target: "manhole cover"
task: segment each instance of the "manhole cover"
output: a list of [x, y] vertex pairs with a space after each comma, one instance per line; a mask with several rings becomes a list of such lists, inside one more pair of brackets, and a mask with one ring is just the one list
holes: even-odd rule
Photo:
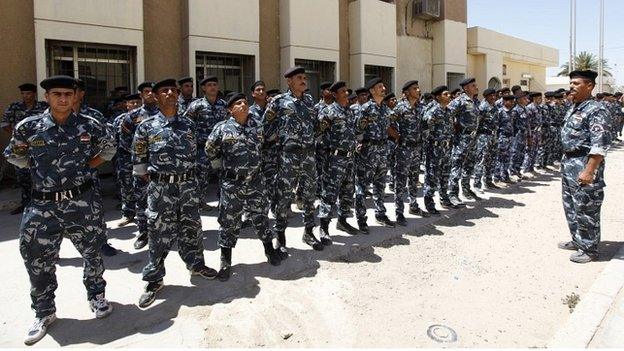
[[445, 343], [449, 343], [457, 341], [457, 335], [455, 331], [449, 327], [442, 325], [431, 325], [427, 331], [427, 335], [432, 339], [438, 342]]

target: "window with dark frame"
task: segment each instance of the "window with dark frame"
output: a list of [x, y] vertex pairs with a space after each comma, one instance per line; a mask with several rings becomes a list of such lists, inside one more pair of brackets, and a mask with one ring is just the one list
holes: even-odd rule
[[393, 87], [392, 80], [393, 82], [393, 72], [394, 68], [392, 67], [372, 65], [364, 65], [364, 84], [371, 79], [378, 77], [380, 77], [386, 88], [386, 92], [389, 93], [392, 91]]
[[308, 79], [308, 89], [315, 100], [320, 100], [320, 84], [325, 81], [333, 82], [335, 78], [335, 62], [327, 61], [322, 61], [302, 59], [295, 59], [295, 65], [305, 68]]
[[88, 104], [104, 113], [115, 87], [124, 86], [130, 91], [134, 91], [136, 86], [135, 67], [135, 48], [128, 46], [98, 44], [92, 43], [67, 42], [46, 40], [46, 67], [48, 76], [55, 75], [67, 75], [84, 80], [86, 89], [85, 99]]
[[254, 56], [250, 55], [241, 55], [211, 52], [196, 52], [196, 93], [198, 97], [202, 97], [203, 93], [199, 84], [203, 78], [210, 75], [214, 75], [218, 78], [220, 91], [225, 95], [227, 92], [234, 91], [247, 93], [248, 88], [255, 80], [255, 65]]

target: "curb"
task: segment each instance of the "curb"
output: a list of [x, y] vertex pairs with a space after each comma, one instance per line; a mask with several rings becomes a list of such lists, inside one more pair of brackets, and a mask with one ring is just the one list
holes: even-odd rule
[[618, 295], [624, 286], [624, 247], [622, 247], [613, 257], [594, 282], [589, 290], [578, 304], [568, 320], [555, 334], [548, 343], [548, 347], [555, 348], [587, 348], [596, 334], [602, 322], [614, 304]]

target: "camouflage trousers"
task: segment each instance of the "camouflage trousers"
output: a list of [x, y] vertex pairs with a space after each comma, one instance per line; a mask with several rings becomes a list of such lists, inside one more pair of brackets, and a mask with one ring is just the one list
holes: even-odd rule
[[219, 214], [218, 219], [219, 227], [217, 245], [222, 248], [235, 248], [242, 224], [242, 218], [243, 212], [247, 213], [253, 225], [260, 240], [264, 242], [270, 241], [272, 237], [268, 225], [268, 218], [266, 210], [266, 204], [267, 200], [264, 190], [265, 187], [264, 176], [261, 172], [257, 172], [249, 182], [222, 178], [220, 185]]
[[457, 196], [459, 193], [459, 181], [462, 180], [462, 185], [465, 189], [469, 188], [469, 174], [474, 166], [474, 156], [476, 148], [476, 136], [469, 134], [459, 134], [454, 137], [450, 163], [450, 172], [448, 184], [448, 189], [449, 195], [453, 195]]
[[552, 153], [552, 140], [553, 135], [551, 131], [550, 127], [545, 127], [542, 129], [542, 133], [538, 147], [536, 161], [537, 165], [543, 168], [547, 166]]
[[389, 137], [386, 145], [387, 147], [387, 166], [390, 172], [390, 188], [394, 191], [395, 187], [396, 177], [396, 150], [397, 146], [396, 142]]
[[147, 208], [146, 212], [147, 220], [149, 250], [148, 263], [143, 270], [143, 281], [153, 282], [161, 280], [165, 275], [165, 269], [164, 262], [173, 244], [177, 242], [179, 254], [189, 270], [196, 267], [204, 265], [203, 246], [201, 231], [201, 222], [199, 212], [199, 199], [197, 195], [197, 183], [195, 178], [177, 183], [167, 183], [151, 181], [147, 187]]
[[136, 198], [136, 209], [135, 222], [138, 228], [139, 234], [147, 234], [148, 232], [146, 211], [147, 207], [147, 188], [149, 183], [144, 180], [143, 178], [134, 176], [133, 179], [133, 187], [135, 192]]
[[446, 141], [430, 141], [426, 147], [426, 159], [425, 166], [426, 170], [425, 177], [425, 181], [423, 191], [424, 198], [432, 198], [434, 195], [436, 190], [439, 192], [440, 198], [448, 198], [447, 190], [450, 168], [450, 158], [452, 150], [452, 144], [450, 139]]
[[526, 143], [527, 136], [526, 132], [518, 132], [513, 138], [512, 142], [511, 157], [510, 173], [516, 175], [520, 175], [521, 167], [524, 161], [527, 141]]
[[323, 189], [318, 214], [318, 218], [332, 218], [335, 207], [338, 200], [337, 213], [339, 218], [343, 218], [352, 217], [352, 212], [354, 193], [354, 177], [353, 170], [354, 164], [353, 155], [338, 155], [330, 152], [323, 175]]
[[263, 149], [262, 160], [262, 172], [264, 176], [265, 182], [264, 190], [266, 199], [265, 203], [267, 207], [264, 213], [268, 213], [269, 208], [274, 208], [276, 204], [276, 192], [275, 185], [278, 166], [279, 149], [274, 145], [268, 148]]
[[136, 214], [137, 195], [134, 186], [133, 167], [131, 158], [131, 154], [126, 151], [119, 150], [117, 153], [117, 178], [119, 182], [121, 195], [121, 215], [128, 218], [134, 218]]
[[561, 161], [561, 159], [563, 155], [563, 146], [561, 142], [561, 127], [555, 126], [557, 127], [553, 127], [554, 129], [553, 137], [552, 141], [552, 145], [551, 149], [553, 150], [552, 153], [550, 161], [551, 164], [556, 161]]
[[496, 151], [495, 135], [487, 134], [480, 134], [477, 136], [476, 147], [476, 158], [475, 156], [476, 164], [474, 170], [474, 185], [476, 188], [480, 188], [482, 183], [482, 178], [484, 178], [486, 182], [492, 181], [493, 170]]
[[64, 236], [70, 239], [84, 260], [83, 281], [87, 291], [87, 299], [91, 299], [96, 295], [104, 292], [106, 283], [103, 278], [104, 268], [103, 260], [100, 254], [100, 248], [106, 237], [102, 235], [100, 215], [101, 200], [96, 192], [92, 189], [72, 199], [66, 199], [59, 202], [38, 200], [33, 199], [24, 211], [20, 228], [19, 247], [31, 284], [30, 294], [33, 308], [37, 317], [43, 317], [55, 313], [55, 291], [58, 286], [55, 272], [62, 240]]
[[600, 238], [600, 213], [601, 207], [604, 197], [604, 160], [599, 167], [593, 183], [589, 185], [580, 186], [577, 180], [578, 175], [584, 168], [587, 161], [587, 157], [575, 157], [571, 158], [565, 157], [562, 160], [562, 193], [563, 205], [566, 218], [572, 238], [575, 244], [584, 251], [593, 252], [597, 251]]
[[320, 197], [322, 193], [322, 189], [323, 185], [322, 181], [323, 173], [328, 157], [328, 151], [325, 146], [322, 142], [317, 142], [315, 146], [315, 171], [314, 175], [311, 179], [305, 175], [301, 177], [297, 186], [296, 193], [296, 199], [300, 201], [303, 197], [304, 189], [309, 188], [309, 182], [316, 182], [315, 198]]
[[537, 130], [531, 132], [531, 137], [530, 142], [526, 145], [525, 155], [522, 167], [522, 171], [529, 172], [533, 171], [537, 158], [539, 146], [542, 138], [541, 131]]
[[394, 186], [396, 214], [404, 213], [404, 203], [407, 194], [410, 209], [418, 209], [417, 196], [417, 188], [419, 180], [420, 166], [421, 161], [420, 152], [422, 146], [418, 144], [412, 147], [406, 145], [400, 144], [394, 149], [395, 155], [394, 171], [395, 175], [395, 188]]
[[373, 199], [375, 210], [375, 215], [383, 215], [386, 211], [384, 204], [384, 196], [386, 183], [385, 178], [387, 171], [387, 149], [384, 141], [381, 145], [376, 145], [368, 143], [363, 145], [360, 151], [355, 153], [355, 211], [358, 222], [365, 222], [367, 219], [365, 202], [365, 193], [368, 186], [372, 183]]
[[15, 167], [16, 180], [17, 184], [21, 187], [22, 191], [21, 192], [21, 205], [25, 207], [30, 203], [31, 199], [31, 192], [32, 182], [29, 168], [19, 168]]
[[501, 180], [510, 180], [511, 154], [512, 142], [514, 137], [500, 134], [502, 135], [498, 135], [498, 146], [496, 164], [494, 174], [492, 179], [496, 181]]
[[[276, 194], [276, 203], [275, 214], [276, 220], [274, 226], [275, 233], [283, 233], [287, 227], [288, 221], [288, 213], [292, 204], [295, 187], [301, 177], [306, 177], [313, 180], [316, 173], [315, 164], [315, 153], [313, 148], [306, 149], [298, 147], [288, 147], [282, 149], [280, 153], [278, 167], [275, 184]], [[305, 227], [314, 227], [314, 205], [316, 189], [316, 182], [312, 181], [303, 183], [301, 198], [303, 202], [303, 220]]]
[[211, 177], [213, 177], [216, 173], [216, 172], [211, 165], [211, 161], [207, 157], [205, 153], [205, 143], [199, 143], [197, 149], [197, 157], [196, 170], [201, 176], [197, 178], [197, 183], [198, 187], [196, 196], [198, 196], [200, 203], [200, 207], [206, 203], [208, 199], [208, 191], [210, 188], [209, 182]]

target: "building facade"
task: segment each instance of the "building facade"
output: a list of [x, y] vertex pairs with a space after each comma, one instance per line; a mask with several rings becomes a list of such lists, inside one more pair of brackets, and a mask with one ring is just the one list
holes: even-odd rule
[[[218, 75], [222, 90], [245, 91], [255, 79], [263, 79], [270, 88], [285, 88], [282, 72], [291, 65], [303, 65], [309, 74], [309, 86], [313, 95], [319, 97], [318, 87], [321, 81], [347, 80], [352, 87], [362, 86], [369, 77], [380, 76], [394, 92], [408, 79], [418, 79], [424, 91], [442, 83], [454, 88], [467, 74], [476, 76], [481, 87], [485, 87], [493, 79], [503, 85], [520, 84], [519, 74], [533, 75], [527, 87], [537, 89], [544, 85], [545, 66], [557, 66], [557, 50], [520, 40], [511, 45], [506, 42], [514, 38], [480, 28], [466, 28], [466, 0], [400, 0], [392, 1], [370, 0], [123, 0], [5, 0], [0, 2], [0, 11], [5, 18], [0, 24], [5, 46], [12, 49], [1, 51], [0, 109], [20, 98], [17, 86], [23, 82], [39, 82], [48, 75], [65, 74], [83, 79], [87, 85], [87, 101], [94, 106], [102, 109], [115, 86], [127, 86], [131, 91], [142, 81], [172, 77], [193, 76], [196, 83], [209, 74]], [[1, 141], [6, 144], [6, 134]]]

